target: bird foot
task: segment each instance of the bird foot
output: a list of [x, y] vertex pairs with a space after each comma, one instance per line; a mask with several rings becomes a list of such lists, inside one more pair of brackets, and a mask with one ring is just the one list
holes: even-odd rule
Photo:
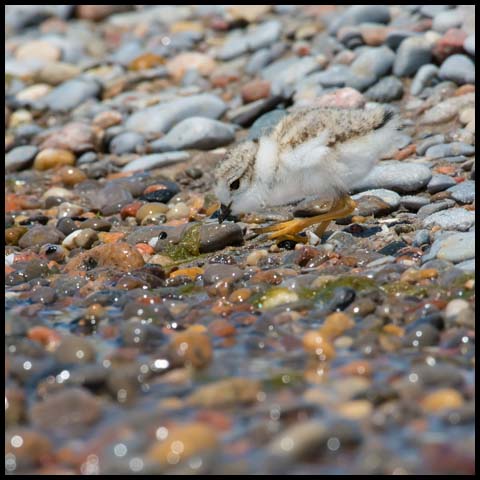
[[295, 218], [291, 220], [266, 227], [260, 228], [255, 230], [258, 234], [269, 233], [269, 238], [276, 241], [291, 240], [304, 243], [307, 241], [306, 238], [298, 235], [304, 229], [313, 225], [319, 224], [315, 232], [319, 237], [324, 233], [330, 222], [330, 221], [346, 217], [354, 211], [356, 204], [349, 196], [344, 196], [333, 203], [331, 209], [327, 213], [307, 218]]

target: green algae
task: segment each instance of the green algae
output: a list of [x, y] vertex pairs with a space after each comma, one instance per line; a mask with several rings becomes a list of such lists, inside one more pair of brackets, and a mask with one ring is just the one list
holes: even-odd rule
[[199, 250], [200, 242], [200, 224], [195, 224], [186, 229], [181, 238], [178, 244], [171, 243], [167, 244], [163, 253], [171, 258], [175, 262], [183, 262], [196, 259], [200, 254]]

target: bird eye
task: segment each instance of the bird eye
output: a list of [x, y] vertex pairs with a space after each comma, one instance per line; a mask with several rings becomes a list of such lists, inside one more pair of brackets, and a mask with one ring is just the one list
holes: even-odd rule
[[240, 186], [240, 180], [238, 179], [236, 180], [230, 184], [230, 190], [237, 190]]

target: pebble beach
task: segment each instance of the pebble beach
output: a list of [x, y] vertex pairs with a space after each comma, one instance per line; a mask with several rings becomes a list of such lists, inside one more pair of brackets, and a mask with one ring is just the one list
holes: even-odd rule
[[[6, 474], [350, 475], [475, 474], [475, 11], [474, 5], [11, 5], [5, 7], [5, 466]], [[231, 145], [267, 134], [288, 112], [306, 107], [368, 108], [385, 103], [402, 119], [398, 144], [354, 187], [355, 212], [331, 224], [321, 238], [309, 233], [307, 243], [276, 243], [254, 229], [294, 217], [291, 207], [254, 212], [219, 223], [213, 171]], [[315, 205], [306, 201], [298, 208], [315, 216]]]

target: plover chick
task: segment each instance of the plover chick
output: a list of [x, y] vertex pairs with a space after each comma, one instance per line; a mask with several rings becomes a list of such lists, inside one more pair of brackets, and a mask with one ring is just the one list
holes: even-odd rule
[[281, 239], [303, 240], [296, 235], [306, 227], [318, 224], [317, 235], [323, 233], [331, 220], [346, 217], [354, 211], [355, 204], [348, 194], [354, 184], [367, 175], [379, 158], [393, 147], [398, 137], [399, 120], [389, 108], [377, 106], [370, 109], [311, 108], [295, 111], [284, 117], [268, 135], [263, 136], [257, 141], [244, 141], [231, 148], [215, 171], [215, 192], [221, 203], [220, 222], [230, 213], [237, 214], [260, 210], [264, 208], [290, 204], [308, 197], [329, 198], [331, 202], [327, 212], [311, 218], [299, 218], [261, 229], [261, 233], [270, 231], [270, 238]]

